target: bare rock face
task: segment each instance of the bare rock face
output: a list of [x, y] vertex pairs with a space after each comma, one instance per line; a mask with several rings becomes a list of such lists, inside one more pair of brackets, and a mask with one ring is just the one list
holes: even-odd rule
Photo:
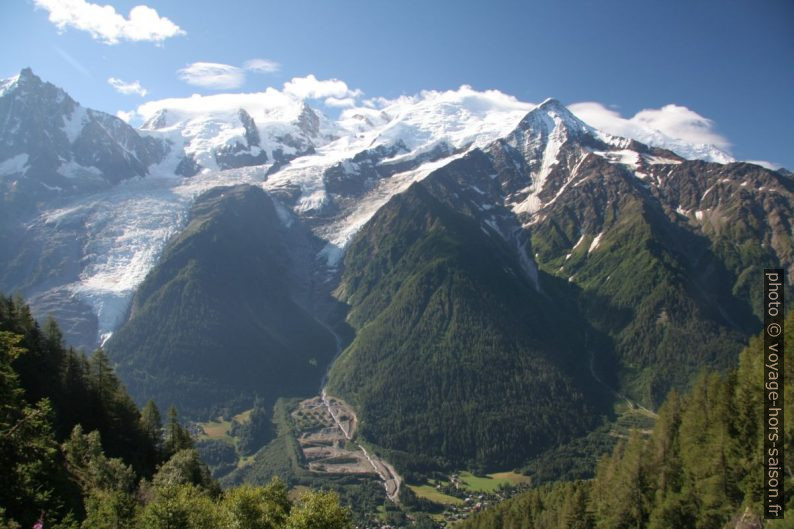
[[41, 80], [27, 67], [16, 77], [6, 81], [0, 90], [0, 123], [4, 124], [0, 134], [0, 161], [6, 161], [0, 179], [0, 191], [7, 201], [26, 207], [54, 197], [100, 189], [130, 178], [147, 176], [149, 165], [159, 162], [167, 152], [168, 146], [162, 141], [141, 135], [133, 128], [117, 117], [101, 112], [84, 108], [61, 89]]

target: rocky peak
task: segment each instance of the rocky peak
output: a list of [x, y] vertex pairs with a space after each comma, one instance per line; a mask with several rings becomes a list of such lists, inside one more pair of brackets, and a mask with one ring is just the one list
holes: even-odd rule
[[550, 133], [558, 127], [563, 127], [569, 134], [592, 134], [596, 131], [583, 122], [573, 114], [563, 105], [557, 99], [549, 98], [528, 113], [517, 126], [516, 130], [527, 131], [534, 131], [540, 133]]
[[238, 112], [238, 116], [245, 129], [245, 135], [248, 146], [251, 147], [260, 145], [260, 136], [255, 121], [245, 109], [240, 108]]
[[156, 130], [164, 128], [167, 126], [167, 121], [168, 113], [167, 109], [160, 109], [140, 127], [143, 130]]
[[320, 120], [316, 113], [305, 103], [304, 103], [300, 114], [297, 119], [297, 124], [300, 129], [310, 137], [315, 137], [319, 135], [319, 130]]

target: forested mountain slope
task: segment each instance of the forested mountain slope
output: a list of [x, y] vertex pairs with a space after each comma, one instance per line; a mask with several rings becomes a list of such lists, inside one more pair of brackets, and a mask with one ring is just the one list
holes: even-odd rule
[[198, 198], [192, 210], [190, 223], [181, 234], [170, 241], [159, 263], [148, 275], [135, 296], [127, 323], [108, 342], [107, 349], [134, 396], [141, 399], [150, 398], [163, 405], [175, 404], [187, 414], [211, 416], [210, 409], [252, 402], [255, 394], [271, 403], [279, 396], [303, 395], [316, 391], [325, 368], [336, 348], [334, 337], [295, 301], [294, 267], [287, 246], [287, 233], [270, 198], [262, 189], [250, 185], [231, 188], [217, 188]]
[[[565, 528], [694, 528], [711, 529], [749, 527], [781, 528], [791, 526], [784, 520], [763, 522], [764, 439], [763, 340], [756, 338], [740, 353], [738, 367], [724, 374], [705, 372], [690, 390], [683, 394], [671, 391], [660, 410], [653, 434], [647, 437], [638, 432], [620, 442], [612, 454], [601, 459], [594, 481], [564, 483], [533, 490], [477, 515], [460, 526], [465, 529], [532, 528], [544, 529]], [[784, 397], [788, 403], [794, 396], [794, 347], [794, 313], [790, 312], [785, 323], [785, 375]], [[783, 450], [790, 454], [794, 444], [794, 421], [785, 416]], [[790, 492], [786, 497], [787, 517], [794, 506], [794, 501]], [[787, 473], [785, 488], [790, 489], [794, 482]]]

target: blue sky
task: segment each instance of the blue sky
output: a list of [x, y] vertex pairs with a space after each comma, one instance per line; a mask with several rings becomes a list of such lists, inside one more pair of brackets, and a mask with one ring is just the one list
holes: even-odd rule
[[[479, 90], [496, 89], [533, 103], [552, 96], [567, 104], [594, 101], [628, 119], [644, 109], [660, 109], [670, 104], [685, 107], [712, 121], [694, 124], [727, 146], [737, 159], [766, 160], [794, 169], [794, 30], [794, 2], [787, 0], [735, 1], [515, 1], [279, 1], [113, 1], [101, 11], [88, 0], [7, 0], [0, 7], [0, 76], [9, 77], [28, 65], [40, 76], [62, 87], [84, 105], [113, 113], [134, 109], [146, 100], [230, 91], [259, 91], [268, 86], [280, 88], [290, 79], [313, 74], [319, 80], [342, 79], [355, 97], [393, 97], [426, 89], [453, 89], [465, 83]], [[228, 69], [208, 80], [206, 68], [189, 67], [196, 62], [228, 65]], [[221, 81], [225, 88], [194, 84], [203, 81]]]

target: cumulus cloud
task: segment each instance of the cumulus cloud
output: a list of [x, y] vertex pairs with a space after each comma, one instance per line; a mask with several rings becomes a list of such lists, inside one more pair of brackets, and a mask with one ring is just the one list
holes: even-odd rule
[[109, 45], [118, 44], [121, 40], [138, 41], [148, 41], [161, 43], [168, 38], [187, 34], [180, 27], [167, 18], [159, 15], [156, 10], [145, 5], [139, 5], [132, 8], [127, 18], [117, 12], [113, 6], [89, 3], [85, 0], [34, 0], [35, 6], [49, 12], [49, 20], [61, 31], [69, 27], [88, 32], [95, 39]]
[[[184, 81], [195, 86], [214, 89], [229, 89], [238, 88], [244, 84], [247, 71], [260, 72], [274, 72], [280, 67], [277, 63], [264, 59], [252, 59], [245, 62], [242, 67], [219, 63], [199, 62], [193, 63], [178, 71], [179, 77]], [[319, 80], [312, 73], [304, 77], [295, 77], [285, 83], [280, 93], [299, 100], [310, 99], [323, 100], [327, 106], [345, 108], [354, 107], [357, 99], [364, 93], [360, 90], [349, 88], [345, 82], [338, 79]]]
[[[209, 95], [195, 94], [185, 98], [173, 98], [149, 101], [138, 106], [134, 115], [129, 115], [133, 119], [148, 120], [161, 110], [167, 109], [171, 123], [185, 119], [190, 119], [196, 116], [220, 113], [237, 113], [238, 109], [245, 108], [256, 120], [269, 121], [289, 121], [297, 118], [303, 109], [302, 100], [307, 99], [320, 99], [325, 105], [344, 108], [343, 114], [356, 105], [356, 98], [363, 92], [351, 89], [343, 82], [335, 79], [327, 80], [319, 80], [313, 75], [301, 78], [294, 78], [284, 84], [282, 89], [270, 87], [261, 92], [241, 93], [221, 93]], [[218, 69], [221, 74], [234, 71], [245, 72], [242, 68], [226, 65], [219, 65], [227, 68]], [[203, 81], [215, 79], [219, 76], [217, 71], [214, 75], [201, 77]], [[191, 74], [204, 69], [191, 68]], [[217, 83], [212, 87], [218, 87]]]
[[229, 89], [241, 87], [245, 80], [245, 74], [243, 70], [235, 66], [219, 63], [199, 62], [195, 62], [179, 70], [178, 74], [181, 79], [191, 85], [216, 89]]
[[125, 95], [137, 94], [142, 97], [146, 96], [148, 92], [137, 80], [130, 82], [126, 82], [117, 78], [111, 77], [106, 81], [118, 92]]
[[340, 107], [342, 108], [353, 107], [357, 104], [353, 97], [340, 98], [334, 97], [327, 97], [324, 102], [327, 106], [334, 107]]
[[257, 58], [246, 61], [243, 65], [243, 69], [260, 73], [271, 73], [279, 71], [280, 67], [280, 64], [274, 61], [266, 59]]
[[672, 104], [666, 105], [659, 109], [643, 109], [630, 118], [625, 118], [615, 111], [597, 102], [582, 102], [570, 105], [569, 109], [581, 119], [592, 126], [611, 134], [635, 139], [648, 143], [654, 143], [649, 139], [659, 132], [668, 137], [694, 144], [713, 145], [729, 153], [731, 144], [725, 137], [716, 132], [714, 122], [683, 106]]
[[300, 99], [322, 99], [333, 98], [340, 100], [347, 98], [356, 98], [363, 94], [360, 90], [351, 90], [345, 82], [337, 79], [319, 80], [312, 74], [305, 77], [296, 77], [284, 84], [284, 92], [295, 96]]
[[136, 117], [136, 113], [133, 109], [133, 111], [126, 111], [120, 110], [116, 112], [116, 117], [128, 123], [135, 117]]

